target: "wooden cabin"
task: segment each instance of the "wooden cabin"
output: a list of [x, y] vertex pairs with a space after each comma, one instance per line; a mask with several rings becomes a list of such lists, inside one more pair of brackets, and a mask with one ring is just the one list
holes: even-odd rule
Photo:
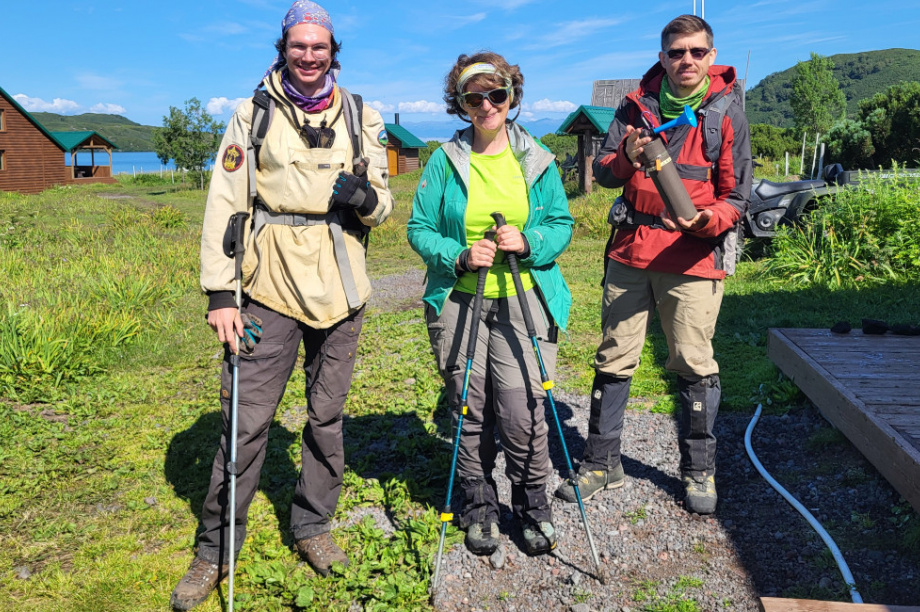
[[592, 164], [602, 144], [615, 113], [615, 108], [582, 105], [567, 117], [556, 133], [560, 135], [571, 134], [578, 135], [577, 168], [580, 186], [585, 193], [591, 193], [593, 178]]
[[419, 150], [427, 148], [427, 144], [419, 139], [398, 123], [398, 116], [395, 124], [384, 123], [388, 139], [387, 149], [388, 169], [390, 177], [416, 170], [420, 167]]
[[[95, 132], [50, 132], [21, 107], [12, 96], [0, 87], [0, 190], [27, 193], [37, 193], [56, 185], [65, 185], [98, 182], [113, 183], [111, 151], [116, 146]], [[92, 163], [88, 166], [77, 166], [76, 153], [90, 151]], [[107, 154], [107, 165], [96, 165], [96, 152]], [[67, 166], [65, 157], [70, 153], [71, 165]]]

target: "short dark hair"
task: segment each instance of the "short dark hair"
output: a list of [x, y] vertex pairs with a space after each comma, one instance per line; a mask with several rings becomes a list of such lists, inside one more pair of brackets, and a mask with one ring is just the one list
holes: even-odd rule
[[524, 78], [518, 65], [509, 65], [506, 59], [499, 54], [488, 51], [482, 51], [470, 56], [461, 54], [445, 79], [444, 94], [443, 98], [447, 105], [447, 114], [456, 115], [464, 121], [468, 121], [468, 114], [462, 106], [460, 95], [457, 90], [459, 78], [464, 69], [475, 63], [488, 63], [494, 65], [499, 74], [478, 74], [469, 79], [468, 84], [474, 84], [484, 87], [500, 88], [505, 86], [505, 77], [510, 78], [513, 95], [510, 105], [509, 110], [517, 107], [522, 103]]
[[713, 32], [708, 23], [699, 17], [692, 15], [684, 14], [674, 19], [666, 25], [661, 34], [661, 50], [667, 52], [671, 37], [675, 35], [690, 35], [702, 32], [706, 33], [708, 47], [713, 48]]
[[[286, 44], [288, 33], [284, 32], [283, 36], [277, 39], [274, 46], [277, 52], [286, 58]], [[336, 64], [338, 54], [343, 46], [338, 42], [332, 34], [331, 39], [332, 65]]]

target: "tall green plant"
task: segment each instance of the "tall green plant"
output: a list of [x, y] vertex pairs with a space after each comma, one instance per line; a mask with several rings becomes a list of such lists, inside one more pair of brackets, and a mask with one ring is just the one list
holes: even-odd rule
[[920, 280], [920, 229], [916, 222], [920, 215], [920, 202], [916, 196], [917, 183], [897, 174], [893, 180], [867, 176], [858, 188], [839, 192], [833, 200], [809, 215], [801, 226], [783, 229], [772, 242], [770, 258], [764, 269], [776, 279], [800, 285], [818, 285], [832, 288], [857, 287], [868, 283], [890, 280], [903, 282]]

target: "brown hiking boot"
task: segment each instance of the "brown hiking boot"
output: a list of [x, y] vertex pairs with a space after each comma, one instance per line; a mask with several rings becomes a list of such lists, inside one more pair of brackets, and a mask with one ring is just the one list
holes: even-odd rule
[[349, 563], [349, 559], [342, 549], [335, 543], [328, 531], [309, 538], [295, 541], [295, 547], [300, 557], [310, 565], [315, 571], [323, 576], [328, 576], [333, 563], [338, 562], [347, 567]]
[[179, 582], [171, 595], [170, 604], [174, 610], [190, 610], [207, 599], [209, 595], [219, 582], [229, 574], [229, 565], [225, 564], [220, 567], [196, 556], [189, 569]]

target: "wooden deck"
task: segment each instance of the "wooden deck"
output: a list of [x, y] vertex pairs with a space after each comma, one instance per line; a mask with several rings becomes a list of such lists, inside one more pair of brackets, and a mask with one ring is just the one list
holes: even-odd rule
[[920, 336], [864, 335], [860, 329], [840, 335], [821, 329], [784, 329], [770, 329], [768, 339], [768, 355], [784, 374], [793, 380], [825, 417], [844, 434], [915, 509], [920, 513], [920, 381]]

